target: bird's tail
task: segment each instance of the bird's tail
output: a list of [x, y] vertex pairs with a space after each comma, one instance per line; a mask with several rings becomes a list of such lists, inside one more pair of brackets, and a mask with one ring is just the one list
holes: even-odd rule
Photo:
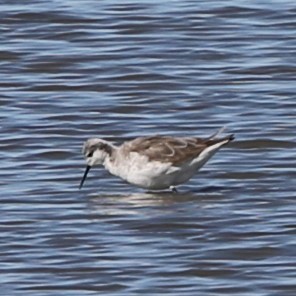
[[211, 140], [215, 138], [224, 132], [226, 128], [226, 126], [224, 126], [221, 128], [216, 132], [207, 139], [210, 140]]
[[223, 133], [225, 131], [226, 127], [224, 126], [221, 128], [207, 139], [209, 140], [207, 141], [216, 143], [226, 141], [226, 143], [227, 143], [235, 139], [234, 134], [232, 134], [223, 138], [218, 139], [217, 137]]

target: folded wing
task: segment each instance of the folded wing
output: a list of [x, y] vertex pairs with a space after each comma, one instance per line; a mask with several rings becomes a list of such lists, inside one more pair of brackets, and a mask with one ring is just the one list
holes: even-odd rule
[[180, 138], [165, 136], [153, 136], [149, 137], [141, 137], [129, 142], [124, 143], [125, 148], [132, 152], [136, 152], [142, 155], [147, 156], [149, 160], [154, 161], [166, 162], [170, 162], [174, 164], [179, 164], [190, 160], [197, 157], [204, 149], [210, 145], [211, 140], [207, 140], [199, 138], [190, 138], [192, 137], [184, 138]]

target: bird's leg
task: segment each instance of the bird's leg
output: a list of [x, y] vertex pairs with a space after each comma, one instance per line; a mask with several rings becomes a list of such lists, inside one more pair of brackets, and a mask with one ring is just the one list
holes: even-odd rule
[[175, 186], [170, 186], [170, 190], [171, 189], [173, 193], [177, 193], [178, 192]]

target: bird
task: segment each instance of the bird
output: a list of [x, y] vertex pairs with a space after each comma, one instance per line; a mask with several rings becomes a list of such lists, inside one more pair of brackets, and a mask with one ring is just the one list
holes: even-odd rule
[[219, 149], [235, 139], [233, 134], [222, 137], [217, 137], [223, 132], [224, 127], [214, 134], [206, 138], [194, 137], [178, 137], [162, 135], [141, 136], [131, 140], [123, 142], [119, 147], [106, 140], [98, 138], [90, 138], [84, 143], [82, 151], [87, 165], [79, 187], [81, 189], [91, 168], [98, 165], [102, 165], [109, 173], [120, 178], [133, 185], [150, 191], [171, 189], [173, 192], [177, 192], [177, 186], [190, 180], [207, 162]]

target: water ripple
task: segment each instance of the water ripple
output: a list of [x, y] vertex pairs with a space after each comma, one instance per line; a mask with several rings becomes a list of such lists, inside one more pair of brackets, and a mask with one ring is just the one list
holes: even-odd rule
[[[81, 295], [111, 294], [116, 295], [162, 294], [171, 295], [294, 295], [295, 289], [295, 185], [295, 92], [295, 5], [291, 0], [249, 3], [242, 1], [197, 2], [188, 0], [168, 2], [134, 1], [53, 1], [33, 0], [23, 4], [13, 1], [2, 1], [0, 5], [1, 71], [0, 75], [1, 165], [0, 177], [2, 214], [0, 227], [1, 289], [5, 295]], [[222, 126], [227, 126], [227, 132], [235, 133], [237, 139], [222, 151], [188, 183], [181, 186], [178, 195], [167, 192], [152, 194], [130, 186], [99, 168], [92, 170], [84, 190], [79, 191], [78, 186], [85, 165], [81, 152], [82, 143], [89, 137], [102, 137], [117, 143], [145, 134], [196, 135], [200, 136], [211, 134]]]

